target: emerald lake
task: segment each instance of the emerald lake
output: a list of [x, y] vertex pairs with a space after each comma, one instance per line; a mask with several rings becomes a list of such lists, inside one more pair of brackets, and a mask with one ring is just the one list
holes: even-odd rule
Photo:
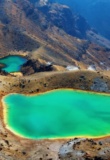
[[110, 135], [110, 96], [108, 95], [98, 94], [90, 92], [78, 91], [66, 89], [61, 89], [59, 90], [55, 90], [41, 94], [32, 95], [28, 96], [20, 94], [10, 94], [6, 96], [2, 99], [4, 110], [4, 121], [7, 129], [11, 130], [15, 134], [25, 138], [36, 139], [58, 138], [81, 137], [97, 137], [106, 136]]
[[3, 58], [0, 59], [0, 64], [1, 64], [5, 65], [2, 67], [2, 71], [3, 70], [9, 73], [14, 72], [19, 72], [21, 67], [27, 60], [27, 59], [21, 56], [17, 55], [11, 55], [7, 56]]

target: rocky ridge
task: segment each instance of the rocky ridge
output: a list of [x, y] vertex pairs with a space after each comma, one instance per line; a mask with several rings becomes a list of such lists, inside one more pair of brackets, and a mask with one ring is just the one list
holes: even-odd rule
[[[57, 65], [61, 65], [66, 67], [68, 64], [80, 66], [78, 67], [84, 66], [84, 68], [88, 68], [89, 65], [95, 65], [97, 69], [103, 69], [107, 70], [110, 66], [109, 58], [110, 50], [108, 49], [109, 43], [104, 39], [100, 37], [97, 38], [97, 34], [93, 32], [83, 17], [77, 15], [71, 11], [69, 7], [55, 3], [51, 3], [47, 2], [44, 3], [40, 1], [24, 0], [2, 0], [0, 4], [0, 10], [2, 15], [0, 18], [0, 56], [6, 55], [13, 52], [20, 52], [28, 54], [29, 57], [36, 59], [40, 58], [44, 60], [52, 62]], [[104, 47], [99, 45], [99, 41], [101, 45], [103, 42]], [[87, 36], [89, 32], [89, 37]]]
[[[26, 53], [29, 59], [26, 64], [24, 64], [21, 70], [25, 76], [18, 77], [0, 76], [0, 83], [1, 91], [0, 98], [9, 93], [18, 92], [16, 93], [29, 94], [40, 93], [54, 89], [63, 88], [70, 88], [93, 91], [104, 92], [110, 93], [110, 81], [108, 75], [104, 76], [103, 73], [98, 72], [86, 71], [79, 70], [78, 72], [43, 72], [43, 74], [41, 71], [49, 71], [53, 70], [51, 63], [55, 65], [62, 65], [63, 68], [66, 68], [69, 64], [76, 66], [80, 69], [86, 69], [90, 66], [94, 66], [98, 70], [103, 69], [107, 70], [110, 66], [109, 58], [110, 50], [109, 48], [96, 44], [95, 37], [97, 34], [93, 37], [94, 32], [91, 33], [91, 29], [82, 17], [74, 15], [68, 7], [63, 5], [55, 4], [48, 3], [47, 1], [29, 0], [2, 0], [0, 3], [0, 11], [3, 16], [0, 19], [0, 37], [1, 35], [0, 43], [0, 55], [4, 56], [15, 51], [19, 54], [19, 52]], [[109, 152], [110, 152], [109, 138], [98, 141], [89, 139], [77, 139], [69, 141], [65, 140], [48, 140], [36, 141], [24, 139], [17, 137], [5, 129], [3, 122], [3, 114], [1, 111], [0, 115], [0, 158], [2, 159], [17, 160], [21, 159], [22, 160], [53, 160], [64, 159], [62, 160], [79, 159], [107, 159], [109, 160], [110, 156]], [[88, 40], [87, 32], [90, 32], [90, 39]], [[83, 32], [79, 25], [83, 24]], [[1, 103], [0, 107], [2, 112], [3, 110], [2, 105]], [[95, 40], [91, 40], [92, 36]], [[70, 26], [65, 24], [70, 23]], [[32, 75], [26, 76], [31, 73]], [[36, 72], [41, 72], [34, 74]], [[41, 62], [38, 60], [41, 59]]]

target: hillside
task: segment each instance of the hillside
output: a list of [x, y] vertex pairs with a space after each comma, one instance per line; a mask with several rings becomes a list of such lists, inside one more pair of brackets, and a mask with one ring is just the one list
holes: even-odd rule
[[65, 0], [56, 0], [56, 2], [59, 2], [63, 4], [69, 5], [72, 9], [74, 11], [80, 14], [85, 17], [89, 24], [100, 34], [109, 39], [110, 39], [110, 29], [109, 31], [110, 21], [109, 22], [110, 17], [109, 15], [110, 1], [108, 0], [82, 0], [84, 1], [80, 0], [73, 0], [69, 1]]
[[[0, 11], [2, 15], [0, 18], [0, 54], [1, 56], [14, 53], [12, 54], [26, 53], [30, 57], [36, 59], [41, 59], [52, 62], [56, 65], [62, 65], [64, 68], [68, 65], [73, 65], [77, 66], [81, 68], [87, 68], [91, 65], [95, 66], [98, 69], [103, 69], [107, 70], [110, 66], [109, 57], [110, 51], [108, 48], [110, 42], [104, 39], [91, 30], [91, 28], [83, 17], [79, 16], [71, 11], [69, 7], [59, 4], [39, 1], [25, 0], [2, 0], [0, 3]], [[103, 42], [103, 47], [102, 45]]]
[[[5, 96], [16, 93], [30, 96], [43, 94], [50, 91], [58, 89], [69, 89], [78, 91], [89, 92], [95, 95], [96, 93], [109, 96], [110, 90], [110, 41], [100, 35], [95, 31], [92, 28], [82, 16], [72, 11], [68, 6], [57, 3], [53, 0], [0, 0], [0, 59], [1, 57], [15, 57], [13, 55], [22, 55], [17, 57], [25, 59], [25, 62], [18, 64], [19, 61], [14, 60], [9, 62], [9, 60], [5, 63], [1, 61], [0, 67], [7, 67], [10, 63], [12, 69], [15, 67], [15, 62], [18, 66], [18, 70], [12, 70], [8, 73], [9, 71], [0, 69], [0, 145], [0, 160], [68, 160], [72, 159], [77, 160], [93, 160], [98, 159], [105, 160], [110, 159], [110, 137], [108, 137], [108, 130], [105, 137], [97, 137], [97, 139], [88, 139], [91, 137], [84, 135], [85, 138], [78, 138], [70, 139], [67, 135], [65, 139], [58, 139], [58, 136], [55, 136], [55, 139], [32, 139], [24, 138], [19, 135], [17, 135], [10, 129], [8, 127], [6, 114], [9, 113], [6, 107], [11, 110], [4, 100]], [[18, 102], [23, 102], [23, 99], [12, 99], [12, 103], [17, 101], [19, 107], [23, 114], [20, 121], [23, 120], [23, 130], [29, 127], [29, 122], [34, 115], [29, 116], [29, 121], [27, 120], [25, 126], [24, 119], [28, 110], [30, 113], [33, 106], [29, 99], [30, 111], [26, 103], [20, 103]], [[108, 122], [109, 127], [109, 114], [105, 108], [107, 102], [104, 101], [104, 112], [96, 110], [97, 115], [92, 114], [91, 107], [90, 108], [89, 121], [90, 119], [90, 114], [96, 126], [95, 119], [99, 113], [101, 118], [99, 118], [103, 121], [103, 116]], [[77, 107], [78, 102], [81, 106], [81, 110], [87, 111], [89, 109], [88, 104], [79, 97], [75, 105]], [[31, 125], [35, 127], [37, 126], [41, 126], [42, 122], [46, 124], [46, 118], [38, 116], [39, 120], [32, 120]], [[47, 116], [45, 109], [41, 110], [50, 103], [50, 98], [45, 97], [47, 101], [44, 105], [40, 104], [40, 111]], [[59, 121], [62, 121], [71, 114], [71, 109], [69, 115], [68, 108], [63, 116], [63, 113]], [[20, 117], [20, 112], [13, 114], [10, 117]], [[67, 124], [69, 127], [70, 121], [63, 124], [67, 131]], [[59, 99], [61, 99], [58, 94], [53, 101], [53, 103]], [[98, 98], [89, 98], [95, 104]], [[67, 103], [71, 103], [73, 108], [74, 95], [72, 98], [72, 104], [69, 99]], [[57, 112], [55, 105], [51, 104], [51, 110], [55, 109]], [[76, 124], [71, 126], [73, 129], [78, 128]], [[53, 119], [48, 122], [52, 122], [53, 127], [55, 127]], [[46, 126], [46, 130], [50, 132], [50, 127]], [[100, 103], [103, 105], [101, 100], [98, 105], [100, 109], [101, 107]], [[29, 134], [33, 134], [33, 130], [29, 130]], [[26, 112], [23, 112], [22, 107], [25, 107]], [[78, 125], [80, 128], [83, 123], [81, 120], [81, 125]], [[54, 111], [53, 114], [48, 113], [54, 117]], [[78, 114], [78, 119], [82, 114]], [[64, 97], [62, 101], [66, 102]], [[39, 99], [41, 103], [44, 100]], [[38, 106], [37, 102], [34, 107]], [[61, 107], [59, 103], [57, 107]], [[17, 110], [17, 106], [15, 106], [15, 110]], [[19, 129], [18, 125], [15, 126]], [[57, 126], [57, 128], [63, 128]], [[90, 124], [90, 130], [92, 127]], [[85, 128], [81, 130], [85, 131]], [[96, 127], [95, 130], [97, 132]]]

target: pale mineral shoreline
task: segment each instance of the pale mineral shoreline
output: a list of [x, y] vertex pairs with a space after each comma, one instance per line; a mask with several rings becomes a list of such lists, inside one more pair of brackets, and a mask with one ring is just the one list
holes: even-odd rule
[[[0, 76], [0, 88], [1, 90], [0, 95], [1, 99], [9, 94], [18, 93], [28, 95], [32, 95], [41, 94], [52, 90], [61, 88], [63, 89], [67, 88], [69, 89], [82, 90], [82, 86], [84, 92], [88, 92], [89, 91], [93, 93], [93, 94], [98, 93], [94, 90], [91, 90], [91, 86], [95, 85], [94, 84], [95, 79], [97, 78], [102, 82], [107, 85], [107, 91], [105, 87], [105, 92], [100, 92], [100, 85], [99, 87], [98, 94], [109, 95], [110, 89], [110, 76], [109, 72], [103, 74], [102, 72], [100, 73], [84, 70], [79, 70], [81, 71], [61, 72], [48, 72], [38, 73], [28, 76], [16, 77], [4, 76]], [[3, 122], [3, 106], [1, 100], [0, 103], [0, 111], [1, 109], [0, 116], [0, 125], [1, 131], [0, 135], [2, 139], [1, 140], [5, 139], [9, 141], [9, 143], [11, 143], [13, 147], [19, 149], [20, 153], [25, 150], [26, 150], [28, 155], [32, 156], [33, 155], [33, 151], [38, 152], [37, 157], [39, 157], [38, 160], [44, 153], [48, 153], [49, 157], [53, 159], [54, 160], [58, 160], [58, 154], [59, 150], [62, 145], [70, 140], [69, 138], [65, 139], [56, 139], [34, 140], [30, 139], [22, 138], [14, 134], [8, 130]], [[105, 144], [109, 142], [110, 136], [106, 136], [102, 137], [98, 137], [93, 140], [97, 141], [98, 139], [102, 141], [103, 140]], [[7, 152], [10, 152], [10, 154], [13, 154], [13, 151], [10, 147], [10, 150], [7, 150]], [[80, 81], [79, 79], [83, 76], [84, 80]], [[22, 84], [26, 86], [23, 88], [19, 85]], [[16, 160], [20, 159], [24, 160], [21, 154], [22, 159], [21, 157]], [[17, 154], [16, 152], [16, 156], [19, 156], [18, 152]], [[42, 160], [47, 160], [46, 157]], [[6, 149], [5, 147], [5, 152], [6, 153]], [[40, 149], [41, 147], [41, 151], [40, 153]], [[102, 78], [103, 75], [103, 80]], [[7, 137], [4, 136], [6, 135]], [[29, 147], [32, 146], [34, 147]]]
[[[30, 138], [29, 136], [29, 138], [24, 136], [20, 134], [10, 127], [9, 126], [7, 120], [7, 114], [8, 110], [6, 105], [4, 101], [5, 97], [15, 94], [18, 94], [16, 93], [13, 93], [3, 96], [1, 102], [2, 102], [3, 114], [3, 122], [5, 129], [9, 131], [10, 133], [18, 138], [21, 138], [29, 140], [66, 140], [73, 139], [77, 137], [78, 138], [82, 138], [95, 139], [93, 140], [97, 139], [101, 139], [110, 138], [110, 134], [101, 136], [95, 136], [97, 137], [88, 135], [79, 136], [75, 135], [77, 136], [65, 137], [49, 138], [45, 139], [47, 138], [38, 138], [40, 139], [34, 138]], [[56, 90], [68, 90], [72, 91], [81, 92], [93, 94], [103, 95], [106, 96], [110, 96], [110, 94], [106, 93], [99, 93], [91, 91], [86, 91], [73, 89], [67, 88], [63, 88], [59, 89], [56, 89], [47, 91], [42, 93], [26, 94], [22, 94], [20, 95], [32, 96], [41, 95], [47, 93], [49, 93]]]

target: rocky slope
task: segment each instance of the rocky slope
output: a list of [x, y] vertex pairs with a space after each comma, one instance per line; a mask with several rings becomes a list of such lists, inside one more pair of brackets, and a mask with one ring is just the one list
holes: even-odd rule
[[[102, 92], [110, 93], [110, 77], [107, 76], [109, 72], [107, 72], [106, 77], [103, 73], [97, 72], [84, 71], [72, 72], [46, 72], [33, 74], [34, 72], [45, 71], [49, 71], [54, 70], [53, 66], [57, 68], [57, 71], [61, 66], [64, 71], [66, 67], [71, 64], [71, 65], [78, 66], [79, 69], [86, 68], [90, 65], [98, 69], [108, 69], [110, 66], [109, 58], [110, 51], [107, 47], [103, 47], [97, 44], [97, 39], [100, 39], [100, 43], [104, 41], [102, 37], [102, 39], [95, 33], [91, 29], [83, 18], [72, 13], [70, 9], [66, 6], [57, 4], [51, 4], [46, 1], [30, 0], [0, 0], [0, 12], [2, 16], [0, 16], [0, 56], [4, 56], [8, 54], [22, 54], [26, 55], [29, 59], [26, 64], [24, 64], [21, 70], [24, 75], [32, 74], [34, 75], [26, 76], [16, 77], [12, 75], [8, 76], [4, 76], [0, 75], [0, 146], [0, 160], [49, 160], [68, 159], [69, 154], [62, 154], [64, 143], [68, 144], [67, 140], [47, 140], [37, 141], [25, 139], [16, 136], [7, 130], [6, 129], [3, 122], [3, 110], [1, 102], [2, 97], [10, 93], [16, 93], [30, 94], [39, 93], [47, 91], [54, 89], [63, 88], [72, 88]], [[85, 140], [85, 143], [82, 141], [79, 147], [75, 140], [76, 145], [74, 149], [72, 144], [72, 160], [74, 156], [73, 152], [74, 153], [79, 152], [84, 148], [83, 152], [85, 155], [89, 153], [89, 157], [94, 160], [94, 156], [100, 156], [98, 153], [101, 151], [104, 155], [104, 159], [109, 159], [109, 139], [104, 139], [104, 145], [100, 145], [98, 141], [96, 142], [92, 141], [93, 145], [90, 144], [91, 140]], [[93, 155], [93, 147], [97, 149]], [[93, 143], [97, 143], [96, 147]], [[89, 35], [89, 42], [88, 39], [88, 33]], [[5, 72], [0, 74], [6, 74]], [[90, 146], [87, 151], [87, 147]], [[83, 24], [82, 28], [80, 26]], [[70, 152], [68, 147], [68, 152]]]
[[104, 160], [108, 159], [109, 160], [110, 158], [110, 148], [109, 143], [110, 143], [109, 139], [103, 140], [95, 140], [83, 138], [78, 138], [80, 139], [75, 138], [74, 140], [71, 140], [64, 144], [62, 146], [59, 151], [59, 156], [61, 160], [68, 160], [72, 159], [77, 160]]
[[[2, 0], [0, 3], [0, 11], [2, 16], [0, 18], [0, 56], [6, 55], [13, 52], [19, 54], [19, 52], [25, 53], [30, 57], [34, 59], [38, 59], [39, 58], [48, 61], [52, 62], [56, 65], [61, 65], [66, 68], [69, 65], [74, 65], [80, 68], [87, 68], [91, 65], [98, 69], [103, 69], [107, 70], [110, 66], [109, 57], [110, 51], [108, 47], [110, 43], [101, 37], [98, 37], [98, 35], [92, 31], [90, 27], [87, 23], [84, 18], [73, 13], [68, 6], [52, 3], [48, 3], [47, 1], [35, 0], [37, 1], [31, 0]], [[102, 44], [107, 46], [103, 47], [97, 44]]]
[[[86, 18], [92, 27], [94, 27], [100, 34], [109, 39], [110, 39], [110, 33], [109, 29], [110, 23], [109, 18], [110, 18], [109, 14], [110, 6], [110, 1], [106, 0], [84, 0], [82, 5], [82, 3], [81, 0], [80, 0], [76, 2], [77, 6], [77, 10], [85, 17], [86, 17]], [[75, 3], [76, 0], [74, 0]]]
[[108, 0], [82, 0], [84, 1], [80, 0], [73, 0], [69, 1], [65, 0], [55, 0], [53, 1], [59, 2], [63, 4], [69, 5], [72, 9], [73, 10], [84, 16], [87, 20], [90, 25], [102, 35], [107, 38], [110, 39], [110, 32], [109, 28], [110, 24], [109, 18], [110, 18], [109, 14], [110, 6], [110, 1]]

